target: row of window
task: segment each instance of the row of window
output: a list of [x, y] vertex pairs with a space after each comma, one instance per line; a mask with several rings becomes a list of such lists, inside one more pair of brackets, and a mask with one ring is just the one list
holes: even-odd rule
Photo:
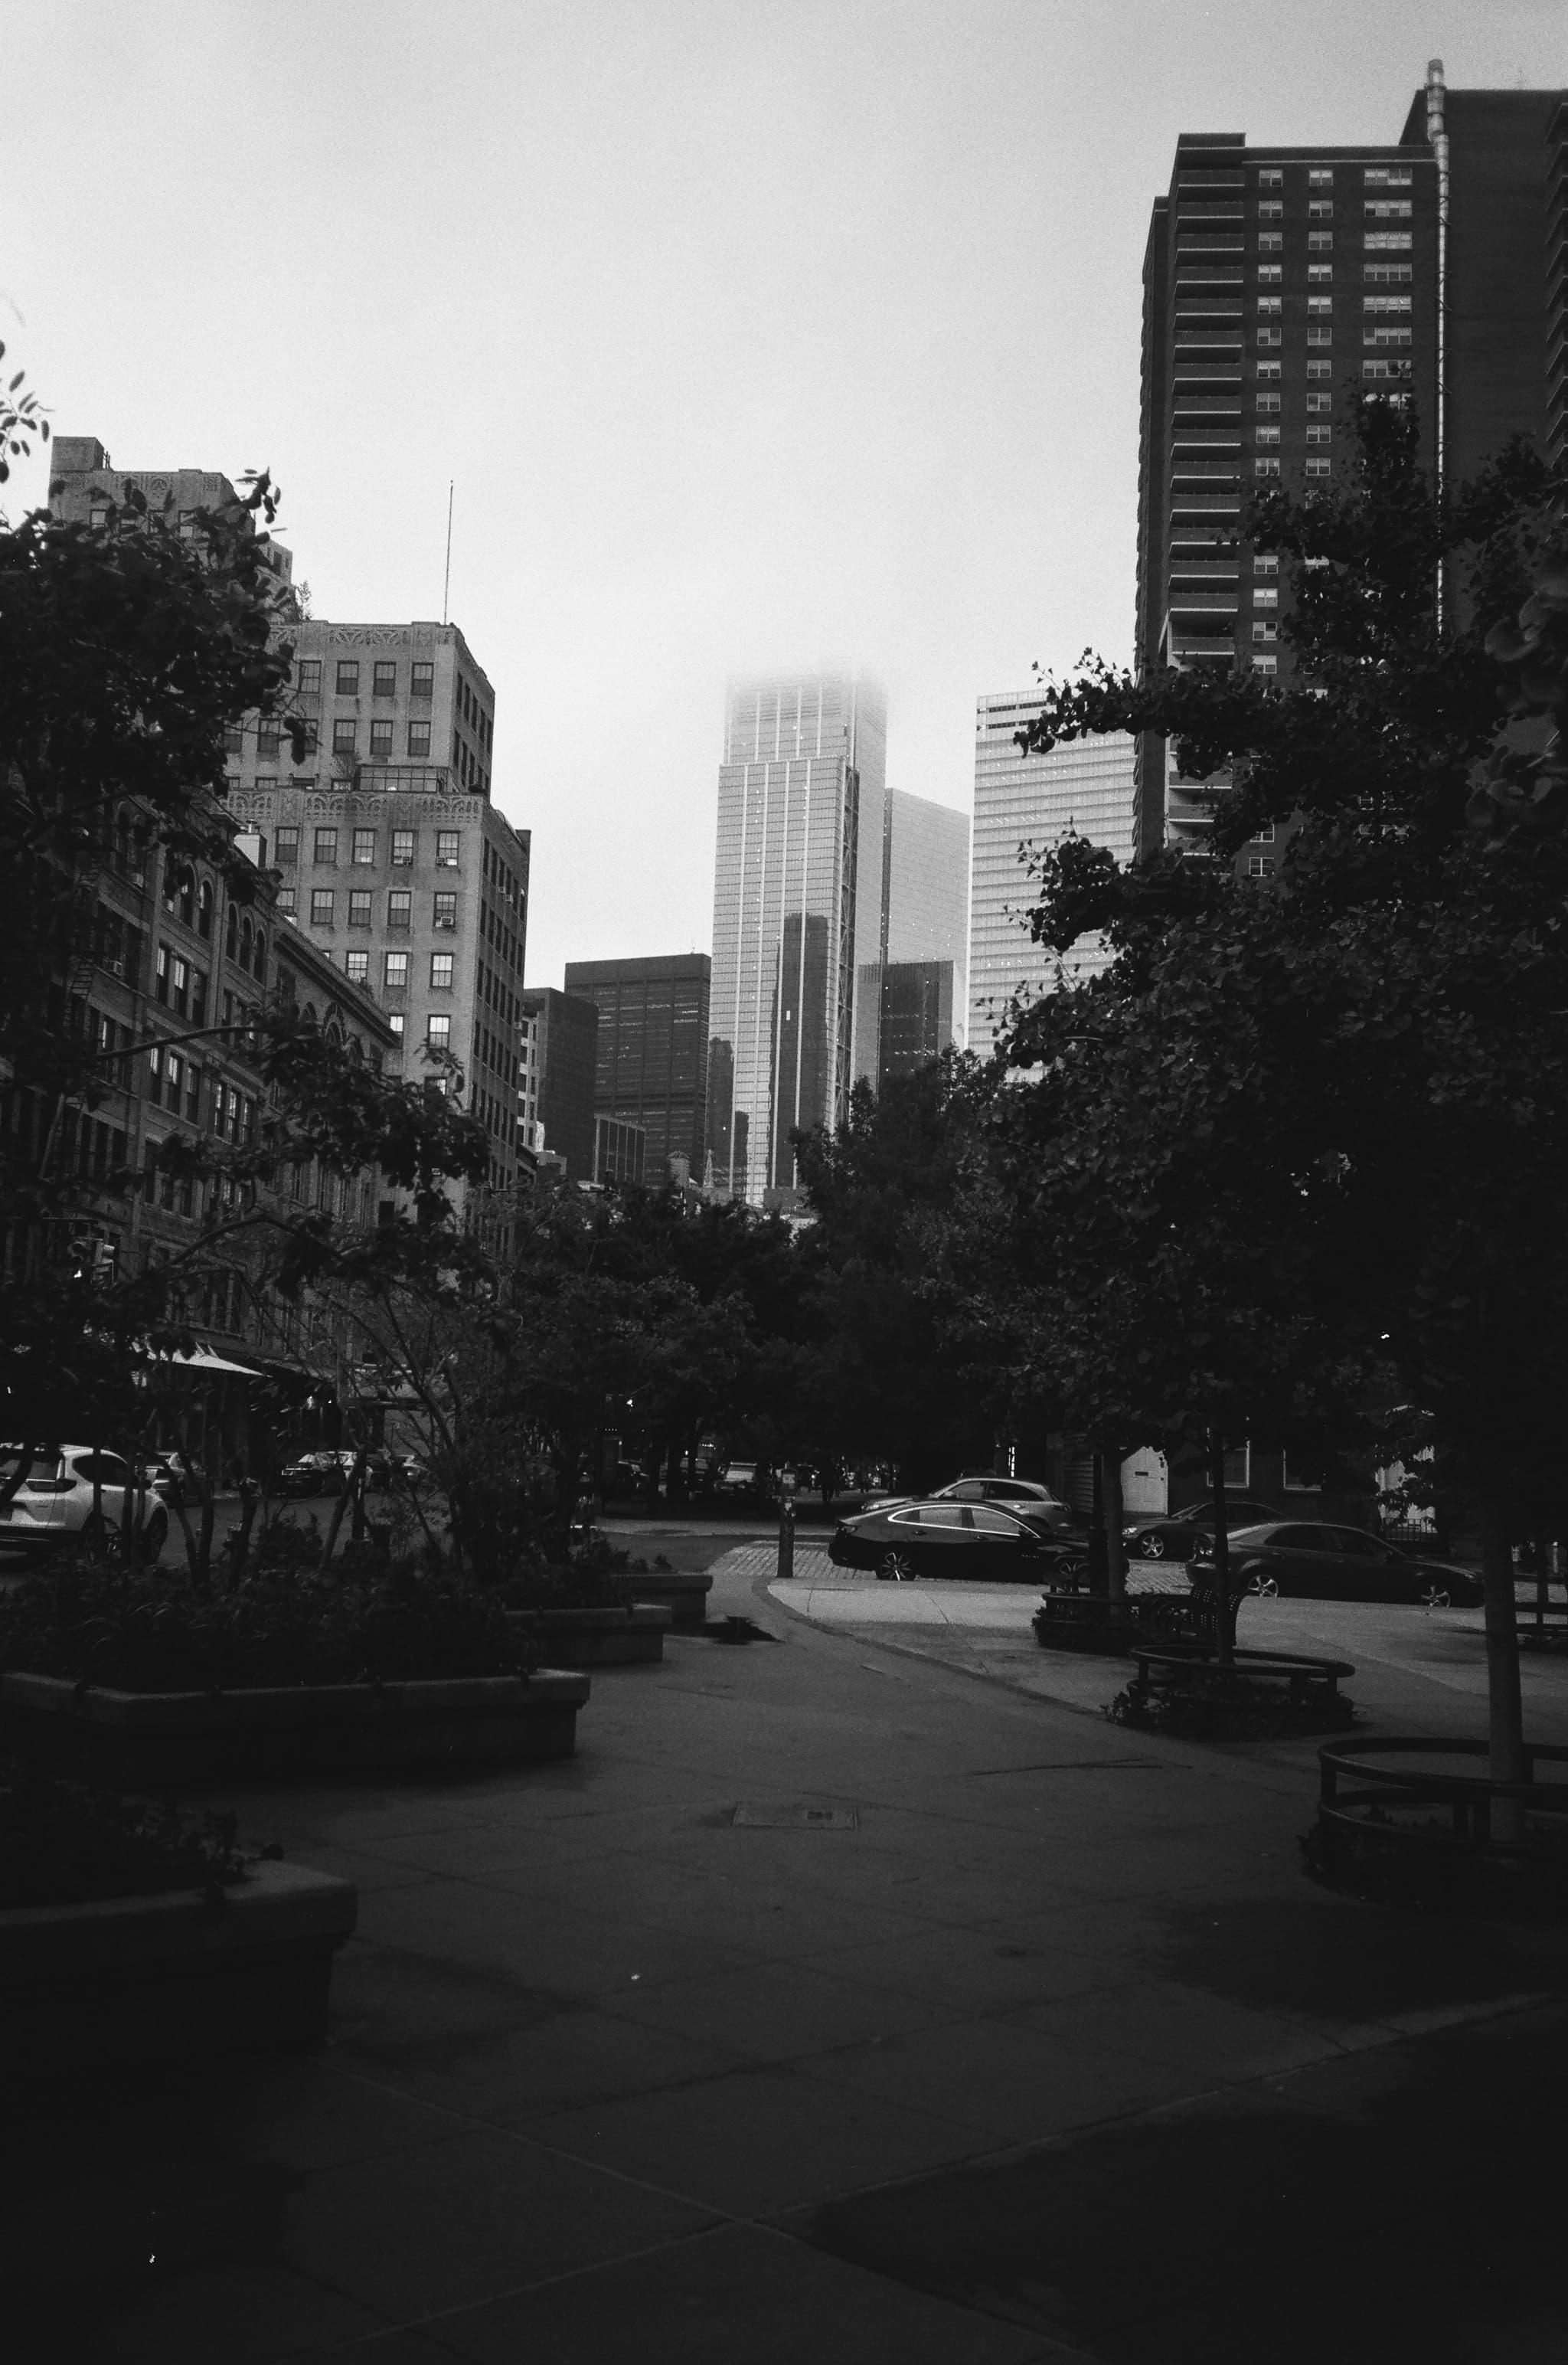
[[[1320, 390], [1309, 390], [1305, 397], [1305, 409], [1309, 417], [1329, 415], [1332, 410], [1332, 393]], [[1255, 406], [1259, 415], [1276, 415], [1281, 411], [1282, 398], [1281, 393], [1260, 389], [1255, 393]]]
[[[387, 893], [386, 925], [390, 932], [409, 932], [411, 928], [412, 891], [394, 889]], [[352, 929], [370, 929], [373, 925], [373, 890], [357, 890], [348, 891], [347, 925]], [[455, 932], [458, 920], [456, 891], [435, 891], [432, 900], [432, 925], [437, 931]], [[312, 889], [310, 902], [311, 925], [329, 927], [335, 925], [335, 889]], [[277, 908], [292, 915], [297, 912], [296, 889], [286, 885], [279, 892]]]
[[258, 1110], [256, 1098], [241, 1093], [217, 1072], [206, 1070], [201, 1063], [185, 1057], [179, 1050], [154, 1044], [148, 1051], [147, 1096], [151, 1104], [160, 1105], [195, 1124], [200, 1123], [204, 1089], [210, 1093], [207, 1126], [215, 1138], [248, 1147], [254, 1142]]
[[[394, 724], [390, 719], [372, 720], [369, 730], [369, 753], [373, 760], [390, 762], [395, 758]], [[428, 720], [410, 720], [406, 726], [406, 755], [410, 758], [430, 758], [431, 752], [431, 724]], [[332, 753], [337, 756], [353, 756], [358, 754], [357, 724], [353, 717], [335, 717], [332, 731]]]
[[[375, 659], [371, 668], [371, 695], [376, 699], [395, 699], [398, 693], [398, 661]], [[414, 660], [410, 664], [409, 694], [413, 701], [431, 701], [433, 697], [433, 661]], [[335, 694], [340, 697], [359, 696], [362, 668], [360, 660], [339, 659], [335, 667]], [[318, 696], [321, 693], [323, 667], [321, 659], [301, 659], [297, 667], [297, 688], [302, 695]]]
[[[337, 867], [341, 836], [347, 835], [350, 865], [353, 867], [374, 867], [377, 860], [377, 830], [374, 827], [354, 827], [344, 835], [335, 825], [317, 827], [313, 834], [313, 862], [318, 867]], [[419, 834], [415, 828], [394, 828], [390, 833], [390, 859], [392, 867], [412, 867], [416, 858]], [[300, 828], [293, 824], [279, 826], [274, 836], [274, 852], [278, 868], [287, 869], [298, 866]], [[458, 868], [460, 859], [461, 832], [438, 829], [435, 839], [435, 868]]]
[[[1327, 479], [1331, 475], [1331, 463], [1327, 456], [1308, 456], [1304, 463], [1305, 476], [1309, 479]], [[1255, 476], [1259, 478], [1278, 478], [1281, 475], [1282, 463], [1278, 457], [1258, 456], [1254, 463]]]
[[[409, 989], [411, 954], [405, 951], [388, 951], [384, 954], [383, 984], [386, 990], [403, 992]], [[430, 956], [429, 986], [434, 991], [452, 992], [454, 984], [454, 955], [450, 952], [432, 952]], [[369, 952], [353, 949], [345, 955], [344, 970], [351, 981], [369, 984]], [[330, 925], [330, 921], [316, 923]]]

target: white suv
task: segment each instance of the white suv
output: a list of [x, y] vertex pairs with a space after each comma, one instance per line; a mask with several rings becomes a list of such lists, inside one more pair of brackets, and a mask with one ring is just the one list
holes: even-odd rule
[[[27, 1475], [10, 1502], [0, 1508], [0, 1552], [37, 1554], [77, 1538], [100, 1536], [111, 1555], [120, 1551], [126, 1489], [132, 1489], [132, 1529], [138, 1557], [149, 1564], [157, 1560], [168, 1537], [169, 1518], [162, 1501], [121, 1456], [78, 1444], [35, 1449]], [[9, 1483], [22, 1457], [22, 1448], [0, 1444], [0, 1483]]]

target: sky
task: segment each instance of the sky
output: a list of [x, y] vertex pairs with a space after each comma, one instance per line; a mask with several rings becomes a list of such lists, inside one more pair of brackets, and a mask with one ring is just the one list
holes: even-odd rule
[[[731, 672], [841, 661], [879, 675], [888, 690], [890, 781], [964, 810], [971, 801], [975, 700], [1096, 650], [1127, 659], [1133, 625], [1141, 258], [1152, 196], [1168, 185], [1179, 130], [1241, 129], [1256, 143], [1394, 141], [1432, 54], [1454, 87], [1568, 84], [1568, 12], [1558, 0], [0, 0], [9, 197], [0, 274], [0, 337], [63, 433], [97, 435], [121, 468], [272, 469], [285, 494], [281, 530], [319, 617], [361, 622], [440, 617], [450, 482], [454, 487], [450, 611], [496, 689], [495, 800], [533, 839], [528, 981], [558, 984], [565, 959], [708, 949], [724, 686]], [[46, 491], [38, 464], [8, 488], [12, 518]]]

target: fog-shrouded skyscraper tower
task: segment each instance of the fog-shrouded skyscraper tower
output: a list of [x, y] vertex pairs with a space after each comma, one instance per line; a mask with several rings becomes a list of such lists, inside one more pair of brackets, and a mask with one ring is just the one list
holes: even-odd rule
[[851, 1079], [858, 851], [862, 809], [881, 814], [884, 792], [886, 708], [881, 688], [868, 678], [824, 667], [815, 672], [744, 680], [730, 685], [719, 789], [711, 991], [707, 1171], [712, 1191], [761, 1205], [790, 1205], [800, 1184], [790, 1130], [839, 1124], [846, 1112]]
[[[1026, 921], [1036, 891], [1019, 852], [1025, 846], [1046, 849], [1071, 832], [1103, 846], [1125, 864], [1133, 853], [1135, 744], [1129, 734], [1111, 734], [1061, 744], [1047, 754], [1025, 754], [1015, 735], [1042, 712], [1038, 696], [1020, 691], [982, 698], [978, 701], [970, 921], [969, 1049], [989, 1059], [1014, 995], [1051, 991], [1058, 979], [1058, 955], [1032, 939]], [[1070, 981], [1095, 972], [1108, 958], [1097, 938], [1089, 937], [1076, 945], [1060, 959], [1060, 970]]]

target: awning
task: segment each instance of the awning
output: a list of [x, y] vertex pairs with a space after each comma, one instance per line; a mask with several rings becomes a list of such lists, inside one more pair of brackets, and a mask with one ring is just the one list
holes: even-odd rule
[[159, 1366], [204, 1373], [224, 1373], [253, 1378], [262, 1376], [257, 1366], [237, 1362], [201, 1341], [189, 1352], [182, 1349], [163, 1350], [152, 1356], [145, 1342], [141, 1342], [143, 1355]]

